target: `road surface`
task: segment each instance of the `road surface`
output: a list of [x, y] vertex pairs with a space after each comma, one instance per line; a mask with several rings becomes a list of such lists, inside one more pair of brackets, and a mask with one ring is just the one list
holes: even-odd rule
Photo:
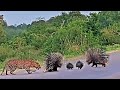
[[[1, 76], [0, 74], [0, 79], [120, 79], [120, 52], [115, 52], [111, 54], [110, 53], [110, 57], [108, 65], [106, 67], [102, 67], [100, 64], [96, 69], [95, 67], [91, 67], [91, 65], [87, 65], [85, 61], [86, 60], [82, 60], [83, 64], [84, 62], [84, 67], [80, 70], [78, 70], [75, 66], [73, 70], [67, 70], [65, 66], [67, 62], [61, 67], [63, 68], [60, 68], [58, 72], [51, 72], [43, 73], [43, 70], [42, 69], [35, 72], [31, 74], [29, 74], [24, 70], [21, 71], [21, 69], [19, 72], [15, 72], [16, 75], [3, 75]], [[77, 60], [75, 61], [69, 61], [72, 62], [74, 65], [74, 67]]]

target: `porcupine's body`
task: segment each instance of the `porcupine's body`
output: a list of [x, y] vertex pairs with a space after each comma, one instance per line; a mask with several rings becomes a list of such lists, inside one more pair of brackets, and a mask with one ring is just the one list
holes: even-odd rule
[[60, 53], [52, 53], [48, 55], [47, 56], [45, 60], [46, 62], [46, 71], [50, 72], [55, 71], [57, 71], [58, 66], [60, 69], [62, 65], [63, 55]]
[[82, 68], [84, 64], [80, 61], [77, 61], [76, 66], [77, 67], [79, 68], [77, 69], [81, 69]]
[[72, 63], [68, 63], [66, 66], [67, 69], [73, 69], [74, 67]]
[[88, 65], [92, 63], [92, 65], [93, 63], [92, 68], [95, 64], [97, 68], [97, 64], [99, 64], [105, 67], [107, 62], [108, 62], [108, 56], [110, 55], [104, 54], [102, 53], [100, 49], [91, 48], [91, 50], [90, 48], [87, 52], [86, 58], [87, 57], [86, 61], [88, 64]]

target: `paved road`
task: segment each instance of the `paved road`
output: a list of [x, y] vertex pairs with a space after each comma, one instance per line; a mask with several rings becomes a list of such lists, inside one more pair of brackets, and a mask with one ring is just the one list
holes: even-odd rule
[[[66, 62], [58, 72], [51, 72], [43, 73], [43, 70], [40, 70], [35, 72], [31, 74], [27, 74], [27, 72], [26, 71], [22, 71], [16, 72], [16, 75], [5, 75], [1, 76], [0, 74], [0, 79], [110, 79], [108, 78], [113, 79], [120, 79], [120, 52], [116, 52], [111, 54], [110, 55], [109, 65], [108, 63], [107, 67], [103, 67], [100, 65], [96, 68], [90, 66], [92, 65], [87, 65], [86, 62], [85, 63], [83, 59], [84, 65], [84, 67], [80, 70], [79, 70], [76, 68], [75, 68], [72, 70], [67, 70], [65, 66], [67, 62]], [[76, 61], [71, 61], [75, 66]]]

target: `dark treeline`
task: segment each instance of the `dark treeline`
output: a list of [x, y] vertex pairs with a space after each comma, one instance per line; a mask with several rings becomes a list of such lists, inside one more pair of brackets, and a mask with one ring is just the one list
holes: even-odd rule
[[13, 26], [7, 26], [7, 22], [4, 21], [4, 25], [1, 24], [0, 27], [0, 61], [5, 61], [6, 59], [15, 58], [24, 59], [28, 58], [40, 60], [44, 60], [42, 59], [47, 53], [54, 52], [59, 52], [65, 55], [74, 55], [72, 56], [83, 54], [89, 47], [93, 47], [104, 48], [109, 45], [120, 44], [120, 11], [102, 11], [98, 13], [90, 13], [89, 17], [82, 14], [78, 11], [72, 11], [68, 13], [62, 12], [60, 16], [51, 17], [49, 20], [45, 21], [44, 18], [39, 18], [39, 20], [34, 21], [30, 24], [29, 25], [23, 24], [17, 26], [11, 25]]

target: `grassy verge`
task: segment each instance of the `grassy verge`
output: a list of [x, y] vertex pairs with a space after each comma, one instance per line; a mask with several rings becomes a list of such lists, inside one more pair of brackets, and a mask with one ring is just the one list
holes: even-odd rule
[[118, 44], [114, 44], [116, 45], [109, 45], [106, 47], [107, 53], [111, 52], [118, 51], [120, 50], [120, 45]]
[[[113, 44], [115, 45], [110, 45], [106, 46], [106, 53], [109, 53], [107, 54], [115, 52], [120, 51], [120, 44]], [[72, 60], [79, 59], [83, 59], [84, 58], [84, 54], [75, 54], [77, 55], [73, 54], [71, 55], [66, 55], [65, 58], [67, 60]]]

